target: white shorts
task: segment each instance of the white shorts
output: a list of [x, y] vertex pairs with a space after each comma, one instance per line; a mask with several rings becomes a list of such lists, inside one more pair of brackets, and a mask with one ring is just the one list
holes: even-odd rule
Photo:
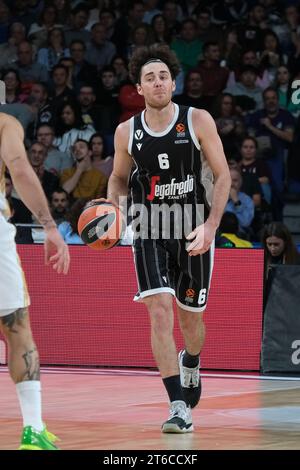
[[21, 265], [16, 248], [15, 239], [16, 229], [12, 224], [8, 223], [0, 212], [0, 317], [8, 314], [20, 308], [27, 307], [30, 303], [25, 277]]

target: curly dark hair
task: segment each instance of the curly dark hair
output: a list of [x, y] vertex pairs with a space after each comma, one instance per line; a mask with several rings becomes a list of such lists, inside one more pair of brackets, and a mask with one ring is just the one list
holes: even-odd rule
[[180, 65], [178, 60], [174, 52], [170, 49], [168, 45], [164, 44], [154, 44], [147, 47], [139, 47], [135, 50], [129, 63], [129, 72], [131, 80], [135, 83], [140, 83], [141, 76], [141, 72], [143, 65], [152, 59], [158, 59], [165, 63], [169, 69], [173, 80], [175, 79], [178, 74], [180, 70]]

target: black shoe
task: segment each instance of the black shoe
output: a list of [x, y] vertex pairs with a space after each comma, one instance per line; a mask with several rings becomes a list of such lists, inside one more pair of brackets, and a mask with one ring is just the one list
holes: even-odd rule
[[190, 408], [186, 406], [185, 401], [176, 400], [178, 401], [171, 402], [170, 409], [170, 414], [169, 418], [162, 426], [162, 433], [186, 433], [191, 432], [194, 430], [192, 422], [192, 418]]
[[180, 351], [178, 356], [180, 375], [181, 386], [183, 391], [184, 398], [187, 405], [193, 408], [197, 405], [200, 399], [201, 395], [201, 383], [200, 368], [200, 364], [193, 368], [190, 368], [183, 366], [183, 358], [185, 350]]

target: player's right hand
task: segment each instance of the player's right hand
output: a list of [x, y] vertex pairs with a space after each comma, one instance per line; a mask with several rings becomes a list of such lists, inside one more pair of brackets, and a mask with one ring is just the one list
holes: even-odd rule
[[69, 251], [68, 247], [64, 241], [56, 227], [52, 227], [44, 231], [46, 236], [44, 244], [45, 258], [46, 265], [53, 264], [53, 269], [57, 271], [58, 274], [62, 273], [67, 274], [69, 269], [70, 262], [70, 258]]

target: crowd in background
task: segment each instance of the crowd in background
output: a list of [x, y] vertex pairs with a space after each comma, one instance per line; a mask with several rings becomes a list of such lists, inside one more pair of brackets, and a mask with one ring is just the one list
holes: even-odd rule
[[[285, 198], [289, 195], [300, 198], [300, 95], [292, 84], [300, 78], [300, 10], [297, 1], [279, 0], [225, 0], [218, 2], [203, 0], [86, 1], [58, 0], [0, 0], [0, 77], [6, 84], [6, 102], [1, 104], [0, 111], [15, 116], [24, 127], [28, 157], [43, 186], [54, 216], [66, 240], [72, 243], [80, 242], [76, 229], [76, 222], [84, 204], [93, 198], [106, 196], [107, 182], [113, 166], [113, 137], [117, 124], [144, 110], [144, 98], [138, 94], [128, 75], [128, 61], [136, 48], [154, 43], [162, 43], [174, 50], [181, 64], [181, 71], [176, 80], [176, 90], [173, 98], [176, 103], [206, 109], [213, 115], [230, 168], [232, 185], [218, 240], [219, 246], [249, 246], [260, 239], [264, 226], [272, 221], [281, 221]], [[33, 218], [18, 196], [7, 172], [6, 177], [7, 193], [12, 209], [12, 222], [18, 224], [35, 222]]]

